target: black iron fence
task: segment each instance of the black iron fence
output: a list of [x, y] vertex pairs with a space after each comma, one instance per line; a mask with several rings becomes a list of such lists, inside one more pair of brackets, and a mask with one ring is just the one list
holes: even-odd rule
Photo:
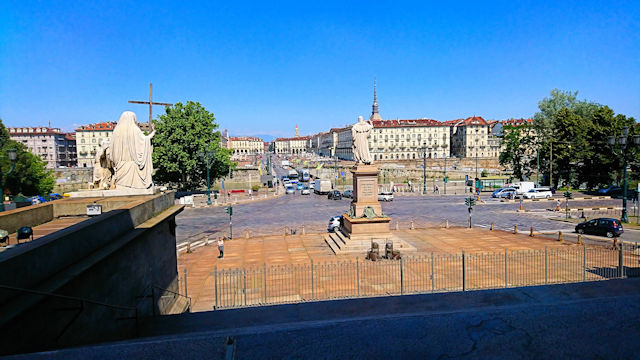
[[284, 265], [266, 265], [255, 267], [219, 270], [215, 268], [212, 274], [215, 279], [212, 290], [215, 294], [215, 309], [290, 303], [321, 300], [437, 292], [462, 291], [602, 280], [640, 275], [640, 252], [636, 245], [624, 245], [618, 248], [575, 246], [569, 248], [522, 251], [507, 251], [496, 253], [431, 254], [423, 256], [406, 257], [400, 260], [386, 260], [374, 262], [358, 259], [346, 261]]

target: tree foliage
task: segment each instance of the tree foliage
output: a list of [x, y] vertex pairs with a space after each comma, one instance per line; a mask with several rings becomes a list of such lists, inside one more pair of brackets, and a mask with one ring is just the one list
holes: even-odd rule
[[154, 122], [156, 133], [153, 139], [153, 163], [156, 170], [154, 177], [155, 183], [163, 183], [182, 190], [200, 188], [206, 181], [206, 161], [200, 154], [206, 151], [211, 151], [215, 153], [214, 160], [210, 169], [210, 176], [212, 181], [227, 174], [231, 165], [230, 158], [231, 150], [220, 147], [221, 136], [213, 114], [207, 111], [200, 103], [189, 101], [185, 104], [177, 103], [170, 107], [165, 107], [165, 113], [159, 116]]
[[[7, 131], [0, 118], [0, 172], [2, 172], [1, 182], [3, 193], [15, 195], [20, 194], [29, 195], [46, 195], [51, 192], [55, 184], [55, 179], [53, 175], [53, 171], [46, 169], [46, 163], [37, 156], [33, 154], [21, 143], [11, 140]], [[17, 155], [14, 170], [8, 175], [6, 175], [11, 168], [11, 164], [7, 154], [9, 149], [15, 149]]]
[[506, 125], [503, 129], [503, 135], [501, 142], [503, 151], [499, 155], [500, 164], [510, 166], [513, 170], [513, 176], [518, 179], [524, 179], [524, 176], [530, 176], [532, 172], [531, 161], [531, 156], [535, 157], [535, 153], [531, 154], [531, 150], [533, 143], [533, 138], [531, 135], [531, 125], [521, 125], [517, 126], [511, 125]]
[[[639, 133], [636, 121], [621, 114], [615, 114], [613, 110], [606, 106], [584, 100], [577, 100], [577, 92], [563, 91], [553, 89], [550, 97], [546, 97], [538, 103], [539, 111], [534, 115], [535, 143], [540, 159], [540, 168], [545, 177], [545, 184], [549, 183], [549, 174], [551, 154], [551, 143], [553, 143], [553, 184], [549, 185], [557, 187], [565, 181], [575, 187], [585, 183], [589, 189], [620, 182], [620, 174], [623, 167], [623, 158], [607, 142], [609, 135], [620, 136], [624, 126], [630, 127], [630, 135]], [[638, 162], [638, 153], [629, 137], [626, 156], [633, 169]]]

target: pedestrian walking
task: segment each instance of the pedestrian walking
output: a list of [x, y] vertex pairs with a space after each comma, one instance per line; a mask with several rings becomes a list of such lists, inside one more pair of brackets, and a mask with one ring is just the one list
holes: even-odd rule
[[560, 211], [561, 209], [560, 204], [561, 206], [561, 202], [558, 198], [556, 201], [556, 204], [555, 211]]
[[218, 258], [223, 258], [224, 254], [224, 241], [222, 237], [220, 237], [219, 236], [217, 244], [218, 243], [219, 254]]

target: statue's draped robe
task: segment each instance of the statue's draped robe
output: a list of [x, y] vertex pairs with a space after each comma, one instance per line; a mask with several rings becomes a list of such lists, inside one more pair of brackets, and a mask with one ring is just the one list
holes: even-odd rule
[[368, 146], [368, 138], [370, 133], [373, 128], [373, 124], [364, 121], [360, 121], [352, 126], [352, 132], [353, 144], [352, 149], [354, 157], [354, 160], [358, 163], [370, 164], [372, 161]]
[[115, 172], [114, 177], [114, 181], [116, 189], [130, 188], [139, 189], [149, 189], [152, 185], [152, 149], [151, 140], [152, 136], [146, 136], [138, 127], [135, 114], [127, 111], [123, 113], [118, 123], [113, 132], [111, 143], [111, 158]]

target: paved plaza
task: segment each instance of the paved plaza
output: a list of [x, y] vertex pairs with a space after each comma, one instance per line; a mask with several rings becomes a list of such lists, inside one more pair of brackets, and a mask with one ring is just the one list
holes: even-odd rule
[[[396, 261], [386, 260], [375, 263], [364, 260], [364, 256], [335, 256], [324, 242], [324, 234], [262, 236], [246, 238], [241, 237], [225, 242], [225, 258], [219, 259], [216, 243], [198, 248], [191, 253], [180, 254], [178, 260], [182, 288], [185, 268], [187, 272], [187, 291], [193, 302], [193, 311], [211, 310], [216, 305], [235, 306], [351, 296], [383, 295], [405, 292], [449, 291], [461, 288], [461, 254], [464, 249], [468, 269], [467, 286], [481, 288], [575, 281], [582, 281], [587, 267], [607, 269], [607, 274], [595, 271], [589, 273], [590, 279], [614, 277], [618, 259], [616, 252], [598, 247], [584, 247], [568, 242], [541, 236], [531, 237], [499, 230], [435, 227], [391, 232], [416, 247], [416, 252], [404, 254], [403, 265]], [[543, 265], [546, 257], [549, 265]]]

